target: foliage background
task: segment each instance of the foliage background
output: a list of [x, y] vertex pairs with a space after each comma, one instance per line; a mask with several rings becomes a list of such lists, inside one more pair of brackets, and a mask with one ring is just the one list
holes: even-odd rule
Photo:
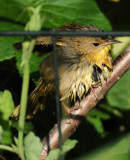
[[[101, 101], [96, 108], [91, 111], [91, 112], [77, 129], [76, 133], [70, 139], [77, 139], [78, 142], [75, 148], [67, 154], [66, 159], [75, 159], [78, 157], [84, 159], [100, 159], [106, 157], [109, 159], [119, 159], [119, 157], [125, 160], [129, 159], [130, 146], [129, 145], [130, 140], [129, 136], [130, 126], [129, 122], [130, 120], [130, 85], [129, 81], [130, 77], [130, 71], [128, 71], [114, 87], [109, 91], [104, 100]], [[42, 28], [55, 28], [64, 24], [71, 23], [90, 24], [97, 25], [100, 29], [102, 25], [105, 30], [129, 30], [130, 23], [128, 20], [129, 12], [129, 0], [116, 0], [118, 1], [100, 0], [95, 1], [93, 0], [67, 0], [63, 1], [59, 0], [37, 0], [39, 1], [31, 0], [0, 0], [0, 30], [24, 30], [25, 24], [29, 21], [30, 13], [30, 7], [36, 7], [42, 3], [41, 15], [44, 17], [44, 22]], [[13, 137], [17, 135], [18, 123], [9, 120], [9, 116], [12, 112], [14, 106], [18, 105], [20, 100], [23, 71], [20, 66], [22, 52], [14, 49], [13, 44], [25, 40], [25, 37], [5, 37], [1, 36], [0, 39], [0, 108], [0, 140], [1, 144], [9, 145], [13, 143]], [[55, 116], [48, 108], [43, 113], [39, 113], [32, 122], [26, 122], [25, 130], [25, 134], [29, 134], [29, 131], [33, 131], [38, 137], [43, 138], [56, 121]], [[30, 87], [29, 91], [30, 93], [35, 87], [34, 79], [36, 84], [39, 76], [39, 69], [38, 65], [46, 55], [39, 58], [36, 51], [32, 56], [30, 62]], [[121, 38], [115, 37], [124, 42], [122, 45], [115, 45], [112, 49], [113, 56], [115, 59], [130, 42], [130, 37]], [[1, 157], [5, 157], [7, 159], [13, 159], [18, 158], [15, 154], [0, 150]], [[25, 150], [30, 142], [30, 136], [26, 141]], [[30, 151], [26, 151], [26, 153], [32, 152], [31, 149]], [[40, 117], [44, 117], [43, 121]], [[31, 134], [33, 140], [34, 135]]]

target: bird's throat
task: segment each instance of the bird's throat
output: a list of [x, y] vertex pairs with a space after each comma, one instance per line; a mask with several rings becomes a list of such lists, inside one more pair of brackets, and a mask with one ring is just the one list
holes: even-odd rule
[[108, 46], [104, 46], [104, 48], [99, 51], [95, 53], [87, 54], [86, 57], [87, 61], [92, 65], [96, 65], [95, 64], [101, 69], [103, 68], [103, 65], [105, 65], [109, 68], [112, 69], [112, 58], [109, 52], [110, 48], [110, 45], [106, 45]]

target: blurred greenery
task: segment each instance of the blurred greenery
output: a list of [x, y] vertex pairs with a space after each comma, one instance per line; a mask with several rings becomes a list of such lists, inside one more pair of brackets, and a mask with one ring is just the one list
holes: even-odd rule
[[13, 102], [11, 93], [9, 91], [5, 90], [4, 92], [0, 92], [0, 112], [2, 113], [1, 117], [4, 121], [8, 121], [8, 119], [14, 108], [14, 103]]
[[67, 139], [64, 143], [62, 147], [62, 151], [59, 150], [61, 149], [55, 149], [51, 151], [50, 152], [46, 159], [47, 160], [55, 160], [53, 159], [57, 160], [60, 159], [60, 156], [65, 157], [65, 156], [67, 153], [68, 152], [75, 147], [75, 145], [79, 142], [77, 140], [73, 140]]
[[129, 146], [130, 142], [130, 134], [125, 134], [127, 135], [121, 136], [122, 137], [116, 139], [97, 149], [91, 153], [88, 154], [77, 159], [74, 160], [86, 160], [84, 159], [91, 160], [99, 160], [103, 159], [108, 160], [129, 160], [130, 150]]
[[130, 110], [130, 89], [127, 88], [130, 88], [130, 81], [129, 83], [130, 77], [130, 71], [129, 71], [120, 79], [119, 83], [118, 81], [116, 85], [114, 85], [114, 86], [108, 93], [106, 97], [109, 104], [114, 107], [119, 108], [122, 110]]
[[39, 160], [40, 159], [40, 155], [42, 151], [42, 147], [43, 149], [42, 144], [40, 141], [40, 138], [35, 136], [33, 132], [31, 132], [25, 137], [24, 141], [25, 149], [25, 154], [26, 160], [31, 160], [29, 159], [34, 160]]
[[3, 139], [3, 130], [1, 125], [0, 128], [0, 142], [1, 144], [1, 140]]
[[11, 129], [11, 124], [9, 123], [12, 123], [8, 120], [10, 115], [12, 112], [14, 108], [14, 104], [13, 102], [11, 93], [9, 91], [5, 90], [4, 92], [0, 92], [0, 119], [1, 125], [0, 123], [1, 131], [2, 131], [1, 136], [3, 137], [1, 143], [4, 144], [10, 144], [12, 141], [12, 133], [10, 129]]
[[121, 54], [128, 45], [130, 45], [130, 37], [117, 37], [114, 39], [122, 42], [122, 43], [115, 45], [113, 45], [112, 52], [113, 57], [115, 58]]
[[[79, 142], [76, 146], [77, 141], [67, 141], [63, 146], [63, 156], [67, 154], [66, 159], [73, 159], [80, 157], [79, 159], [91, 159], [95, 160], [102, 159], [120, 159], [127, 160], [129, 152], [129, 134], [120, 137], [121, 134], [130, 131], [129, 117], [130, 111], [130, 85], [129, 81], [130, 77], [130, 72], [127, 72], [121, 79], [108, 93], [104, 100], [94, 109], [90, 113], [79, 127], [76, 132], [71, 138], [77, 139]], [[58, 0], [37, 0], [39, 1], [31, 0], [0, 0], [0, 30], [23, 30], [29, 20], [32, 7], [41, 6], [41, 14], [43, 17], [44, 22], [42, 26], [43, 29], [55, 28], [64, 24], [79, 23], [85, 25], [92, 24], [101, 28], [102, 25], [105, 30], [117, 29], [120, 30], [129, 30], [130, 21], [128, 21], [129, 0], [120, 1], [116, 2], [107, 0], [104, 3], [104, 0], [74, 0], [76, 1], [68, 0], [64, 1]], [[13, 137], [17, 136], [18, 124], [19, 123], [9, 120], [9, 116], [12, 112], [15, 102], [15, 105], [19, 103], [22, 81], [23, 72], [20, 66], [22, 53], [21, 50], [18, 50], [13, 47], [14, 44], [26, 40], [30, 40], [30, 37], [8, 37], [0, 36], [0, 75], [1, 73], [0, 82], [0, 99], [0, 144], [11, 144], [13, 141]], [[34, 159], [41, 151], [41, 147], [40, 138], [43, 138], [54, 124], [56, 120], [55, 120], [54, 108], [51, 114], [49, 109], [35, 117], [35, 119], [30, 122], [26, 122], [25, 127], [25, 149], [26, 159]], [[38, 51], [34, 51], [30, 61], [30, 91], [32, 91], [35, 87], [33, 80], [38, 84], [39, 72], [39, 63], [48, 55], [44, 53], [42, 57], [39, 57]], [[129, 37], [122, 38], [116, 37], [116, 39], [123, 41], [123, 44], [115, 45], [112, 49], [112, 53], [114, 58], [118, 56], [130, 42]], [[0, 151], [0, 154], [8, 159], [19, 159], [11, 153], [4, 151]], [[49, 160], [59, 156], [59, 150], [57, 149], [49, 153], [48, 160]], [[68, 153], [75, 145], [75, 149]], [[37, 151], [33, 150], [38, 145]], [[34, 133], [30, 133], [31, 129]], [[111, 140], [111, 144], [107, 143]], [[32, 148], [30, 148], [30, 144], [32, 144]], [[65, 146], [69, 147], [66, 150]], [[97, 149], [101, 146], [101, 149]]]

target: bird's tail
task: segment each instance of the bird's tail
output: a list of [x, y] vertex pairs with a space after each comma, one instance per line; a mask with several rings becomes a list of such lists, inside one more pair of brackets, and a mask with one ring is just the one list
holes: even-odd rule
[[[33, 117], [39, 109], [43, 110], [45, 105], [44, 106], [47, 94], [45, 84], [44, 86], [41, 80], [39, 84], [29, 96], [27, 102], [26, 118], [26, 119], [30, 119], [33, 118]], [[18, 105], [14, 110], [10, 117], [10, 119], [14, 120], [18, 120], [19, 119], [20, 111], [20, 105]]]
[[[45, 97], [41, 96], [40, 97], [38, 93], [34, 91], [34, 92], [31, 93], [28, 98], [27, 103], [26, 118], [26, 119], [30, 119], [34, 117], [34, 116], [39, 109], [43, 110], [44, 109], [44, 105]], [[18, 120], [19, 119], [20, 111], [20, 105], [18, 105], [14, 110], [10, 117], [10, 119], [14, 120]]]

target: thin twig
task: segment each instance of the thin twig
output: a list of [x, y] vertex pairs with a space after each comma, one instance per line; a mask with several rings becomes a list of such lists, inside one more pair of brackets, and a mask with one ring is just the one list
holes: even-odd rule
[[[70, 113], [72, 114], [74, 118], [70, 117], [67, 119], [62, 120], [61, 123], [62, 140], [64, 141], [68, 138], [75, 132], [77, 127], [80, 123], [82, 118], [86, 116], [97, 104], [100, 100], [104, 98], [105, 95], [108, 91], [116, 82], [120, 80], [120, 79], [130, 68], [130, 46], [120, 55], [122, 56], [118, 57], [116, 61], [114, 61], [113, 67], [113, 71], [110, 78], [100, 86], [97, 86], [99, 87], [93, 89], [95, 94], [94, 96], [93, 91], [90, 91], [90, 94], [83, 98], [81, 102], [80, 101], [80, 105], [79, 109], [72, 112]], [[43, 139], [43, 150], [41, 154], [41, 160], [44, 160], [50, 150], [57, 148], [59, 143], [58, 138], [58, 132], [57, 123], [50, 131], [48, 135]], [[96, 94], [96, 98], [95, 96]]]

